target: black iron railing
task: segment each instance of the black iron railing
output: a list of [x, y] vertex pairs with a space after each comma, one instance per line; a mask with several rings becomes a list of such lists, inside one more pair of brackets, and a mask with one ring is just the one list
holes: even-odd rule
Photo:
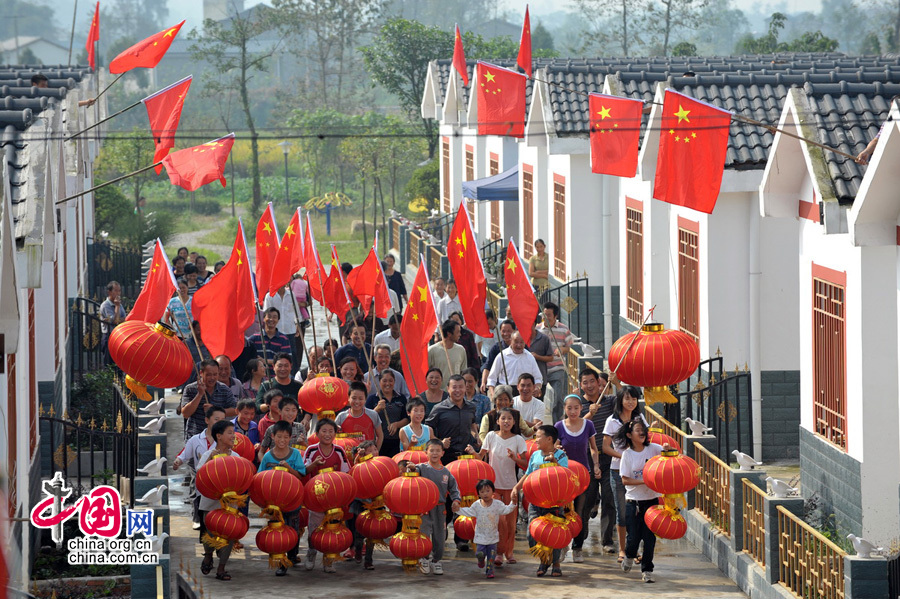
[[900, 554], [889, 556], [887, 558], [888, 581], [889, 587], [889, 595], [890, 599], [897, 599], [900, 595]]
[[104, 351], [102, 345], [102, 323], [100, 315], [100, 303], [86, 298], [78, 297], [70, 300], [69, 318], [70, 322], [69, 345], [69, 380], [70, 386], [78, 382], [87, 374], [98, 370], [104, 367]]
[[141, 290], [141, 277], [142, 255], [141, 250], [122, 247], [103, 240], [88, 238], [87, 243], [88, 273], [88, 292], [101, 301], [106, 297], [106, 285], [112, 281], [117, 281], [121, 285], [123, 298], [135, 299]]
[[505, 259], [507, 249], [501, 239], [496, 239], [487, 242], [481, 246], [481, 253], [482, 261], [485, 272], [488, 277], [502, 278], [503, 270], [503, 263]]
[[555, 287], [536, 290], [538, 302], [542, 307], [545, 302], [551, 301], [560, 307], [560, 320], [567, 325], [575, 337], [580, 337], [583, 342], [596, 346], [600, 345], [602, 340], [598, 334], [591, 330], [591, 304], [587, 278], [579, 278]]
[[422, 228], [439, 240], [442, 246], [446, 246], [452, 224], [456, 214], [447, 214], [442, 216], [431, 218], [422, 224]]

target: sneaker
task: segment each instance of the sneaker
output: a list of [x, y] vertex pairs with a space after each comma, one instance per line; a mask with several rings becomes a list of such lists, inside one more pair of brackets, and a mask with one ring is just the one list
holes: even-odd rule
[[652, 575], [652, 572], [647, 571], [643, 572], [642, 577], [643, 582], [648, 583], [654, 583], [655, 581]]
[[422, 573], [426, 575], [431, 573], [431, 562], [427, 558], [419, 560], [419, 568]]
[[479, 551], [476, 553], [476, 557], [478, 561], [478, 568], [480, 569], [484, 569], [485, 567], [485, 555], [483, 551]]
[[616, 549], [614, 545], [610, 544], [607, 544], [602, 546], [602, 550], [604, 554], [606, 554], [611, 555], [616, 553]]
[[567, 547], [563, 548], [560, 553], [560, 557], [559, 561], [560, 563], [564, 562], [568, 553], [569, 548]]
[[305, 570], [310, 571], [314, 569], [316, 558], [316, 552], [314, 549], [310, 549], [307, 553], [305, 561]]
[[493, 579], [495, 576], [493, 571], [488, 571], [486, 574], [486, 578], [491, 579]]
[[572, 554], [573, 559], [573, 563], [583, 563], [584, 561], [582, 551], [581, 549], [573, 549]]
[[328, 564], [330, 565], [324, 565], [323, 569], [325, 573], [336, 573], [336, 569], [334, 568], [333, 564]]
[[276, 570], [275, 575], [280, 577], [282, 576], [286, 576], [287, 572], [287, 571], [286, 567], [282, 565], [283, 566], [279, 566]]
[[435, 575], [442, 575], [444, 574], [442, 565], [441, 561], [434, 561], [436, 562], [432, 562], [432, 573]]
[[201, 526], [200, 522], [193, 522], [192, 525], [192, 529], [195, 530], [200, 530]]
[[469, 550], [469, 546], [468, 542], [460, 542], [456, 544], [457, 550], [461, 552], [468, 552]]
[[631, 558], [626, 557], [623, 562], [622, 565], [622, 570], [627, 573], [628, 572], [632, 569], [634, 562], [635, 561]]

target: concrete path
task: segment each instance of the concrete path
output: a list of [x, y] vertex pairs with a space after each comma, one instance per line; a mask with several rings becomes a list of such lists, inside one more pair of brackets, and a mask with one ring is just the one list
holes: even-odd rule
[[[250, 532], [243, 538], [244, 550], [232, 556], [227, 568], [233, 579], [227, 582], [216, 580], [213, 575], [203, 576], [199, 570], [202, 553], [197, 531], [192, 530], [183, 471], [173, 473], [169, 472], [169, 498], [171, 513], [170, 553], [173, 577], [179, 571], [200, 595], [217, 599], [249, 599], [256, 597], [305, 596], [367, 598], [394, 597], [424, 598], [457, 597], [462, 593], [469, 597], [541, 597], [578, 598], [587, 596], [628, 598], [741, 597], [746, 596], [709, 561], [686, 541], [659, 541], [656, 548], [655, 584], [642, 583], [638, 567], [626, 576], [617, 565], [615, 556], [601, 555], [597, 531], [593, 530], [585, 545], [585, 562], [573, 565], [569, 556], [563, 566], [563, 578], [536, 578], [537, 561], [528, 554], [523, 524], [517, 533], [516, 555], [519, 563], [498, 569], [495, 580], [487, 580], [477, 568], [473, 552], [459, 553], [450, 541], [445, 552], [444, 576], [405, 575], [398, 560], [387, 550], [377, 551], [374, 571], [366, 571], [356, 562], [336, 563], [337, 574], [328, 574], [322, 571], [320, 555], [316, 570], [306, 571], [302, 566], [291, 569], [287, 576], [278, 578], [268, 567], [268, 556], [257, 549], [254, 541], [256, 533], [266, 522], [252, 517]], [[170, 396], [166, 404], [171, 418], [168, 424], [168, 460], [170, 465], [183, 445], [180, 418], [173, 412], [178, 398]], [[592, 529], [599, 527], [599, 519], [591, 521]], [[301, 541], [301, 552], [307, 547], [305, 536]], [[259, 510], [251, 505], [251, 516]]]

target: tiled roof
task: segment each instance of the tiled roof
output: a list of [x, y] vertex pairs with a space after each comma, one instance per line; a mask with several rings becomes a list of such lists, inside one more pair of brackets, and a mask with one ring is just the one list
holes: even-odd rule
[[[803, 86], [816, 124], [820, 142], [854, 156], [863, 150], [870, 140], [874, 138], [889, 113], [891, 97], [900, 93], [900, 77], [895, 77], [890, 83], [853, 83], [846, 81], [839, 83], [808, 83]], [[857, 164], [854, 160], [831, 152], [825, 152], [824, 157], [836, 196], [841, 203], [851, 203], [857, 194], [866, 168]]]
[[[47, 163], [35, 158], [46, 154], [27, 151], [31, 144], [47, 144], [45, 140], [59, 133], [52, 131], [53, 125], [50, 118], [43, 118], [54, 109], [62, 109], [68, 90], [78, 87], [83, 79], [91, 73], [88, 67], [59, 66], [36, 69], [19, 66], [0, 66], [0, 159], [5, 160], [10, 184], [17, 241], [39, 233], [42, 222], [43, 194], [36, 193], [44, 187], [44, 170]], [[49, 88], [38, 88], [30, 85], [31, 76], [38, 73], [44, 74], [49, 80]]]

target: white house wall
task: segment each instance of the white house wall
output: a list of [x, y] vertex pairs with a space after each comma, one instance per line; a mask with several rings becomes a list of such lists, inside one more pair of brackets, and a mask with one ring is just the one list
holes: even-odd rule
[[[522, 144], [519, 149], [519, 159], [520, 203], [522, 195], [522, 174], [524, 170], [523, 165], [529, 165], [532, 169], [532, 176], [533, 210], [532, 217], [533, 229], [531, 233], [533, 240], [542, 239], [546, 242], [551, 232], [551, 221], [547, 218], [548, 212], [548, 159], [545, 147], [538, 147]], [[520, 209], [519, 220], [520, 235], [524, 241], [525, 236], [524, 223], [524, 214]], [[548, 213], [552, 214], [552, 210]]]
[[760, 282], [760, 369], [764, 371], [800, 370], [800, 341], [797, 331], [799, 316], [799, 293], [798, 266], [792, 259], [799, 254], [799, 223], [797, 219], [762, 218], [760, 224], [760, 269], [762, 274]]

